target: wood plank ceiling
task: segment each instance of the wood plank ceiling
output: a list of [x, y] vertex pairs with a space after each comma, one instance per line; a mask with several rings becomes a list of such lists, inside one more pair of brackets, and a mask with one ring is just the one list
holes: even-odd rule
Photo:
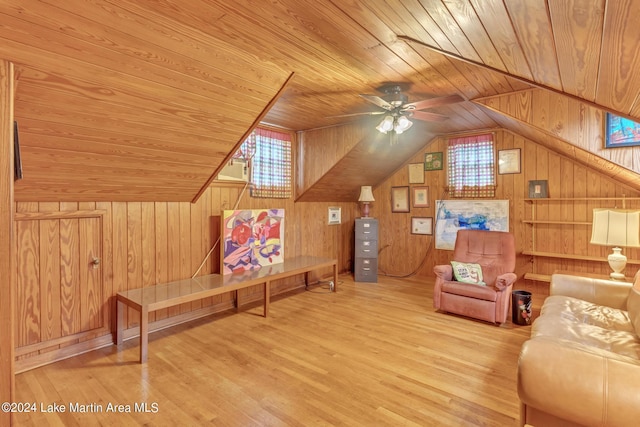
[[[632, 118], [640, 119], [640, 81], [635, 74], [640, 62], [640, 2], [629, 0], [311, 0], [160, 0], [66, 0], [62, 2], [5, 0], [0, 3], [0, 56], [18, 65], [15, 116], [19, 123], [25, 178], [15, 184], [16, 201], [113, 200], [187, 201], [192, 200], [274, 98], [278, 102], [265, 113], [264, 122], [292, 130], [305, 130], [346, 122], [329, 116], [372, 110], [357, 94], [372, 93], [384, 82], [403, 82], [409, 85], [409, 101], [458, 93], [468, 100], [540, 86]], [[481, 106], [469, 101], [430, 110], [450, 116], [447, 122], [422, 126], [423, 140], [407, 145], [396, 161], [398, 165], [436, 134], [498, 126]], [[356, 170], [382, 159], [351, 155]], [[275, 96], [292, 74], [280, 97]]]

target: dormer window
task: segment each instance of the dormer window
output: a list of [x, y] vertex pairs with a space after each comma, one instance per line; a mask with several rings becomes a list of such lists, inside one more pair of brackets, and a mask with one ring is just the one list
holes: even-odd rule
[[292, 194], [292, 170], [291, 137], [289, 133], [262, 128], [256, 128], [239, 148], [234, 157], [246, 159], [249, 170], [249, 179], [252, 184], [250, 193], [252, 197], [267, 198], [290, 198]]
[[448, 160], [448, 175], [449, 195], [453, 198], [486, 198], [495, 197], [496, 182], [495, 177], [493, 134], [484, 134], [449, 139], [447, 154]]

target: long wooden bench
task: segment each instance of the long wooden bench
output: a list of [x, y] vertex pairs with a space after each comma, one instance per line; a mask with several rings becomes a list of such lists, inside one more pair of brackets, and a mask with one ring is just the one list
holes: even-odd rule
[[213, 274], [142, 288], [134, 289], [117, 293], [117, 326], [114, 344], [121, 345], [123, 341], [124, 324], [124, 312], [127, 306], [139, 311], [140, 317], [140, 363], [146, 363], [148, 354], [148, 337], [149, 331], [148, 314], [153, 311], [178, 305], [229, 292], [235, 292], [236, 310], [240, 307], [238, 290], [249, 287], [262, 284], [264, 295], [264, 318], [268, 315], [270, 296], [270, 285], [273, 281], [299, 274], [305, 274], [305, 284], [308, 285], [308, 273], [321, 268], [333, 267], [333, 279], [332, 290], [337, 293], [337, 260], [333, 259], [307, 256], [302, 256], [286, 260], [282, 263], [260, 268], [261, 269], [226, 275]]

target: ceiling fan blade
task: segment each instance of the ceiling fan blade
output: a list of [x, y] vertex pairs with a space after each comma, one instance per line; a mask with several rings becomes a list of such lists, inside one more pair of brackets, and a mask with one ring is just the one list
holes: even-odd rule
[[406, 104], [403, 106], [403, 110], [420, 110], [449, 104], [461, 102], [466, 100], [459, 95], [455, 94], [455, 95], [433, 98]]
[[417, 111], [413, 111], [411, 116], [410, 117], [410, 118], [414, 118], [420, 120], [433, 122], [435, 121], [439, 122], [444, 121], [448, 119], [448, 117], [440, 114], [429, 112]]
[[368, 112], [356, 113], [338, 115], [328, 116], [324, 117], [326, 118], [333, 118], [348, 117], [366, 115], [370, 115], [368, 116], [375, 115], [379, 115], [388, 113], [385, 111], [375, 111], [373, 112]]
[[360, 96], [369, 102], [370, 102], [388, 111], [394, 110], [394, 106], [378, 96], [374, 95], [362, 94], [360, 94]]

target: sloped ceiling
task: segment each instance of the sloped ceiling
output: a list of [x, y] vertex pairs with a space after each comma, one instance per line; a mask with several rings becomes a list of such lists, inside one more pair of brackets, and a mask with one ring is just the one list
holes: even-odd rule
[[[160, 200], [192, 201], [257, 120], [296, 131], [340, 124], [347, 121], [329, 116], [372, 110], [357, 94], [372, 93], [384, 82], [407, 82], [410, 101], [457, 93], [469, 100], [538, 86], [635, 119], [640, 119], [640, 80], [633, 73], [639, 66], [640, 3], [629, 0], [444, 0], [440, 1], [324, 0], [229, 0], [147, 0], [32, 2], [5, 0], [0, 5], [0, 57], [16, 63], [18, 75], [14, 113], [20, 128], [25, 179], [15, 184], [15, 200]], [[426, 136], [509, 124], [491, 112], [468, 101], [432, 110], [450, 116], [446, 122], [421, 126]], [[340, 181], [341, 175], [376, 162], [376, 157], [353, 155], [343, 167], [334, 167], [332, 178]], [[381, 168], [373, 178], [379, 182], [385, 177]], [[342, 185], [358, 187], [343, 176]], [[397, 159], [388, 167], [398, 166], [404, 159]]]
[[[515, 94], [503, 95], [477, 100], [478, 104], [488, 109], [488, 114], [502, 127], [527, 138], [601, 173], [633, 188], [640, 189], [640, 175], [633, 170], [640, 170], [640, 152], [637, 148], [619, 149], [608, 149], [604, 147], [604, 114], [601, 110], [574, 99], [570, 99], [539, 89], [533, 89]], [[574, 117], [573, 121], [569, 118], [569, 114]]]

